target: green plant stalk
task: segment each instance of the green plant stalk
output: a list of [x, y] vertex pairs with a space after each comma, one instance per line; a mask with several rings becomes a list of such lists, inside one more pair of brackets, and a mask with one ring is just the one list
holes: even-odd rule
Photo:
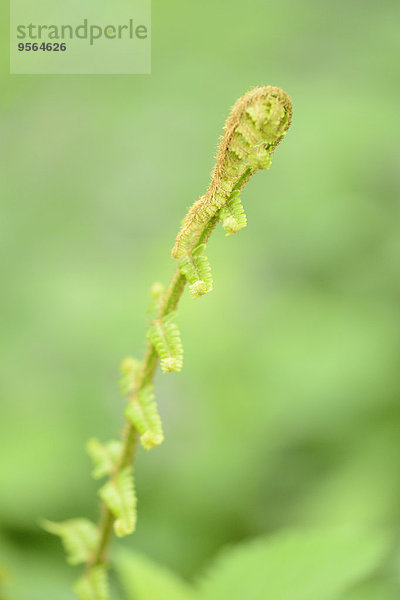
[[[113, 526], [115, 519], [111, 511], [105, 503], [101, 504], [101, 518], [98, 526], [100, 533], [99, 541], [88, 567], [90, 569], [98, 565], [107, 564], [107, 553], [113, 534]], [[120, 459], [116, 465], [115, 474], [131, 464], [134, 459], [137, 448], [139, 435], [136, 429], [127, 418], [123, 435], [123, 445]], [[166, 292], [163, 304], [158, 313], [158, 318], [161, 318], [176, 308], [182, 295], [186, 282], [186, 278], [181, 274], [180, 269], [177, 269], [172, 278]], [[153, 345], [148, 341], [142, 368], [134, 395], [140, 390], [153, 381], [157, 367], [158, 361], [158, 355]]]

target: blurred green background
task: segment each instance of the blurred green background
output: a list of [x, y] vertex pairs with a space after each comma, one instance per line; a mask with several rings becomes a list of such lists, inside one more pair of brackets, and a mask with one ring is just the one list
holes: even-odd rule
[[[136, 466], [139, 518], [137, 533], [122, 543], [141, 551], [189, 579], [197, 576], [225, 544], [293, 527], [333, 526], [385, 527], [396, 537], [400, 522], [400, 328], [399, 99], [400, 4], [395, 0], [315, 1], [152, 1], [152, 76], [8, 76], [7, 15], [2, 20], [1, 170], [3, 190], [1, 208], [1, 274], [0, 563], [5, 573], [7, 600], [72, 600], [70, 585], [78, 573], [66, 565], [60, 543], [37, 527], [40, 517], [59, 520], [75, 516], [97, 517], [96, 492], [84, 446], [91, 435], [105, 440], [119, 432], [123, 405], [117, 387], [119, 360], [130, 354], [140, 357], [143, 351], [149, 288], [154, 280], [167, 281], [175, 266], [169, 252], [186, 209], [207, 187], [218, 138], [231, 103], [253, 85], [279, 85], [293, 98], [293, 127], [277, 151], [270, 171], [258, 173], [243, 193], [249, 228], [227, 240], [219, 228], [208, 245], [215, 283], [213, 294], [195, 302], [186, 293], [178, 316], [186, 355], [181, 375], [157, 376], [156, 392], [167, 435], [164, 445], [148, 454], [141, 450]], [[400, 596], [400, 554], [394, 554], [378, 575], [394, 599]]]

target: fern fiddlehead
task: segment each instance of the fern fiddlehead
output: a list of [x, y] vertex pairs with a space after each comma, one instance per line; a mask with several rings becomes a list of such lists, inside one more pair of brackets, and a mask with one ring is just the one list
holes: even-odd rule
[[75, 519], [60, 523], [44, 522], [43, 526], [50, 532], [61, 537], [71, 564], [86, 563], [86, 570], [74, 589], [82, 600], [106, 600], [108, 596], [107, 570], [107, 555], [113, 531], [119, 537], [133, 533], [136, 522], [136, 499], [132, 463], [139, 438], [143, 447], [148, 450], [163, 442], [162, 425], [154, 399], [153, 380], [159, 360], [163, 373], [181, 370], [183, 362], [183, 348], [176, 320], [177, 305], [187, 282], [193, 298], [197, 298], [211, 291], [213, 286], [210, 264], [204, 253], [210, 235], [220, 220], [227, 236], [236, 233], [248, 224], [240, 198], [241, 191], [252, 175], [259, 170], [269, 168], [273, 152], [287, 132], [291, 122], [292, 111], [290, 98], [278, 87], [266, 86], [251, 90], [235, 103], [226, 122], [210, 184], [207, 191], [190, 209], [177, 236], [171, 255], [177, 260], [177, 268], [166, 289], [155, 283], [151, 289], [153, 318], [147, 333], [147, 348], [142, 362], [129, 358], [122, 363], [121, 391], [127, 399], [125, 427], [121, 441], [113, 440], [104, 444], [94, 438], [88, 441], [87, 449], [94, 462], [93, 478], [109, 477], [98, 492], [102, 502], [100, 523], [96, 525], [85, 519]]

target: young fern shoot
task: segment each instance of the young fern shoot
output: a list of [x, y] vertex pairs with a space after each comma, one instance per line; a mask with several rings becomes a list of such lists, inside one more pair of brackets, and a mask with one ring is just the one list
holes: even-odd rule
[[240, 198], [241, 191], [253, 174], [270, 166], [273, 152], [287, 132], [291, 122], [292, 110], [290, 98], [280, 88], [268, 86], [253, 89], [236, 101], [226, 122], [208, 190], [190, 209], [177, 236], [171, 255], [177, 260], [177, 268], [165, 290], [161, 284], [153, 284], [151, 291], [153, 316], [147, 334], [147, 348], [142, 362], [129, 358], [122, 362], [121, 390], [127, 401], [125, 412], [126, 421], [121, 441], [113, 440], [103, 444], [94, 438], [88, 441], [87, 449], [94, 463], [93, 478], [107, 477], [107, 481], [98, 492], [101, 502], [101, 516], [98, 526], [85, 519], [72, 519], [59, 524], [46, 521], [42, 524], [48, 531], [61, 537], [71, 564], [85, 563], [86, 569], [74, 588], [81, 600], [108, 600], [107, 570], [108, 554], [113, 532], [119, 537], [133, 533], [136, 523], [136, 498], [132, 463], [139, 438], [143, 447], [148, 450], [163, 442], [163, 434], [161, 421], [154, 398], [153, 381], [158, 361], [164, 373], [182, 370], [183, 350], [180, 333], [176, 323], [177, 305], [187, 282], [193, 299], [211, 292], [213, 285], [210, 264], [205, 254], [206, 244], [213, 230], [220, 220], [227, 236], [237, 233], [248, 224]]

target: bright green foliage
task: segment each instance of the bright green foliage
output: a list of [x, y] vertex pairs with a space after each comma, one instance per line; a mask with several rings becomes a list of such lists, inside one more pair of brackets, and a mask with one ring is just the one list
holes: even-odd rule
[[245, 212], [239, 196], [239, 192], [237, 189], [231, 196], [227, 204], [220, 209], [219, 214], [222, 224], [227, 236], [237, 233], [242, 229], [247, 226], [247, 220]]
[[149, 385], [138, 392], [138, 394], [131, 399], [125, 410], [125, 414], [130, 421], [139, 433], [141, 441], [143, 447], [148, 450], [162, 443], [164, 439], [161, 421], [154, 398], [154, 385]]
[[129, 551], [125, 550], [118, 553], [115, 563], [116, 569], [126, 595], [127, 600], [194, 600], [198, 597], [192, 587], [168, 569], [158, 564], [149, 558], [136, 552]]
[[137, 360], [132, 357], [126, 357], [122, 362], [120, 368], [121, 375], [120, 384], [120, 390], [122, 395], [127, 396], [133, 393], [138, 381], [142, 364], [141, 362]]
[[207, 257], [203, 253], [207, 244], [203, 243], [198, 245], [191, 253], [181, 260], [179, 264], [181, 272], [184, 274], [189, 284], [189, 286], [193, 299], [212, 291], [213, 284], [210, 264]]
[[95, 524], [85, 519], [73, 519], [58, 523], [47, 521], [43, 521], [42, 525], [44, 529], [51, 533], [60, 537], [67, 554], [67, 560], [70, 564], [74, 565], [87, 562], [90, 558], [99, 538], [99, 531]]
[[331, 600], [342, 597], [340, 595], [370, 574], [382, 559], [389, 546], [390, 541], [388, 537], [379, 533], [368, 533], [346, 529], [335, 528], [327, 530], [286, 531], [261, 539], [240, 545], [223, 553], [200, 584], [199, 600], [299, 600]]
[[74, 587], [74, 590], [81, 600], [107, 600], [108, 596], [108, 583], [106, 569], [103, 565], [99, 565], [92, 568], [83, 576], [78, 580]]
[[99, 479], [106, 475], [110, 474], [113, 470], [121, 453], [122, 443], [117, 440], [112, 440], [104, 444], [103, 444], [96, 438], [91, 438], [87, 443], [87, 450], [94, 463], [95, 467], [92, 473], [93, 479]]
[[110, 510], [115, 517], [114, 528], [115, 532], [118, 537], [122, 537], [131, 533], [135, 530], [137, 516], [136, 511], [137, 500], [134, 487], [133, 470], [131, 465], [123, 469], [101, 488], [98, 493], [100, 497]]
[[148, 332], [148, 338], [155, 348], [160, 358], [161, 370], [165, 372], [181, 371], [183, 364], [183, 349], [179, 329], [175, 322], [176, 315], [176, 311], [172, 311], [166, 316], [156, 320], [152, 324]]

